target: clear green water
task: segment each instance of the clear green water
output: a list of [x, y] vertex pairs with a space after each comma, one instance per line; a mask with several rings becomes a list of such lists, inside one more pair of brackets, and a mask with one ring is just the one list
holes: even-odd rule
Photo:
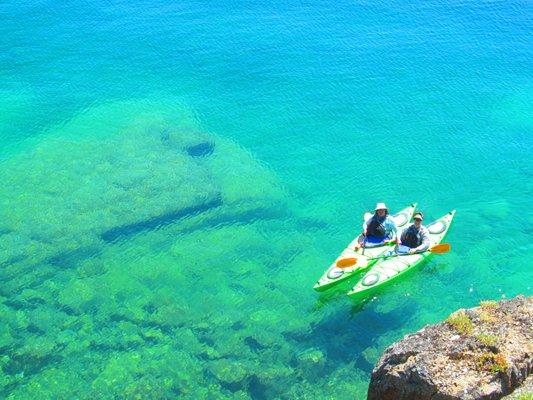
[[[389, 2], [213, 2], [19, 3], [0, 3], [0, 192], [0, 397], [10, 399], [124, 398], [243, 399], [364, 399], [371, 369], [387, 345], [406, 334], [481, 300], [531, 294], [532, 103], [531, 5], [525, 2]], [[361, 213], [383, 200], [395, 211], [416, 200], [429, 220], [457, 208], [455, 223], [447, 239], [454, 247], [361, 306], [343, 295], [350, 285], [320, 296], [311, 289], [315, 281], [360, 229]]]

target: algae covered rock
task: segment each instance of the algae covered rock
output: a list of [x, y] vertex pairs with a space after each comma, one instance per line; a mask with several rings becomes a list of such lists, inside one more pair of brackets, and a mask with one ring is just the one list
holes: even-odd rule
[[298, 368], [307, 376], [311, 378], [318, 378], [323, 371], [325, 365], [326, 359], [324, 353], [320, 350], [315, 348], [311, 348], [301, 353], [296, 357], [297, 363]]
[[368, 399], [399, 399], [436, 399], [451, 400], [498, 399], [516, 389], [533, 372], [533, 298], [518, 297], [512, 300], [497, 302], [488, 301], [482, 302], [480, 306], [469, 310], [460, 310], [449, 317], [446, 321], [436, 325], [426, 327], [414, 334], [407, 336], [387, 349], [374, 369], [368, 391]]
[[237, 361], [233, 360], [222, 359], [220, 360], [215, 360], [210, 362], [209, 367], [209, 371], [220, 381], [226, 384], [229, 384], [234, 386], [237, 385], [246, 378], [247, 372], [245, 368]]

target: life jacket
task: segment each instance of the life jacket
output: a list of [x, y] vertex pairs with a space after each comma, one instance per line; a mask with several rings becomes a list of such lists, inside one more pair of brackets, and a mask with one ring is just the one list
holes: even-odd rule
[[373, 216], [367, 227], [367, 232], [365, 233], [369, 236], [373, 236], [381, 238], [384, 238], [386, 234], [386, 230], [384, 225], [382, 224], [385, 220], [385, 218], [382, 219], [382, 221], [379, 221], [377, 217]]
[[401, 240], [402, 244], [411, 248], [415, 248], [421, 245], [423, 241], [421, 236], [420, 229], [417, 229], [414, 224], [410, 226], [402, 233], [401, 238]]

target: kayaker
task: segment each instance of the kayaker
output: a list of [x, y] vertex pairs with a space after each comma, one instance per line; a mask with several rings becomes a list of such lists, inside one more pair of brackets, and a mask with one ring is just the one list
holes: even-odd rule
[[417, 253], [426, 251], [430, 245], [430, 241], [429, 232], [427, 228], [422, 225], [423, 217], [423, 212], [416, 212], [413, 216], [414, 223], [402, 232], [398, 245], [408, 246], [409, 250], [409, 254]]
[[376, 246], [392, 240], [396, 239], [397, 227], [393, 219], [389, 216], [389, 212], [385, 203], [377, 203], [375, 209], [375, 214], [363, 223], [363, 232], [355, 246], [356, 250], [362, 246], [363, 244]]

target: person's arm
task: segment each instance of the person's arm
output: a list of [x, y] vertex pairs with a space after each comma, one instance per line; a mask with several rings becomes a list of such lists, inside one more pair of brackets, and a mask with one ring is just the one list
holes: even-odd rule
[[402, 238], [406, 230], [405, 228], [404, 230], [402, 230], [401, 234], [398, 235], [397, 238], [396, 242], [399, 247], [402, 243]]
[[392, 218], [390, 217], [388, 217], [389, 220], [390, 232], [394, 234], [391, 236], [392, 240], [393, 241], [394, 241], [398, 244], [400, 244], [400, 238], [398, 234], [398, 230], [396, 224]]
[[352, 247], [352, 244], [355, 250], [359, 249], [364, 242], [364, 241], [366, 234], [367, 227], [370, 220], [370, 218], [364, 222], [362, 226], [363, 231], [362, 232], [354, 241], [356, 243], [352, 243], [349, 247]]
[[363, 229], [362, 234], [365, 235], [366, 235], [367, 229], [367, 227], [369, 223], [372, 218], [371, 216], [370, 218], [366, 220], [363, 224]]

